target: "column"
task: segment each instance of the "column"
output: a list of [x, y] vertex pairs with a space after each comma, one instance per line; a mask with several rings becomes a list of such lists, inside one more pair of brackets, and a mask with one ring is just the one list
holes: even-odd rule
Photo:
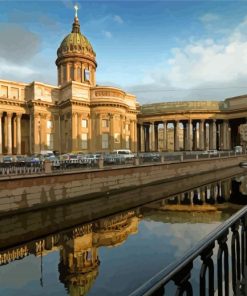
[[134, 135], [133, 133], [134, 139], [133, 137], [134, 141], [134, 148], [133, 152], [137, 152], [137, 123], [135, 119], [133, 122], [134, 127], [133, 125], [133, 129]]
[[164, 121], [163, 124], [163, 151], [167, 151], [167, 121]]
[[40, 119], [40, 115], [38, 114], [32, 114], [34, 115], [30, 115], [30, 120], [33, 119], [33, 133], [31, 133], [32, 135], [33, 142], [33, 146], [32, 153], [36, 153], [40, 152], [41, 148], [41, 132]]
[[60, 81], [59, 85], [63, 84], [64, 80], [65, 80], [63, 76], [64, 76], [64, 69], [63, 71], [64, 65], [60, 65], [59, 70], [60, 74], [59, 77]]
[[141, 148], [141, 152], [145, 152], [145, 144], [144, 140], [145, 142], [144, 131], [144, 126], [142, 123], [140, 126], [140, 136], [141, 146], [140, 144]]
[[12, 154], [12, 113], [7, 113], [7, 152], [8, 154]]
[[187, 150], [187, 123], [185, 122], [183, 122], [183, 149], [184, 151]]
[[73, 76], [75, 82], [76, 80], [77, 82], [77, 67], [76, 63], [73, 64], [73, 68], [74, 78]]
[[205, 150], [204, 137], [205, 137], [204, 132], [205, 122], [204, 120], [200, 120], [199, 125], [199, 149], [201, 150]]
[[17, 144], [17, 155], [20, 155], [21, 153], [21, 118], [22, 114], [17, 114], [16, 119], [16, 130], [17, 136], [16, 140]]
[[192, 149], [192, 120], [190, 120], [192, 119], [188, 120], [187, 125], [187, 133], [186, 131], [187, 135], [186, 143], [187, 145], [186, 144], [187, 148], [185, 149], [191, 151]]
[[214, 118], [212, 122], [210, 122], [209, 131], [209, 148], [212, 149], [216, 149], [216, 121]]
[[[109, 139], [109, 149], [111, 153], [114, 149], [114, 114], [110, 114], [109, 117], [110, 128]], [[131, 120], [130, 127], [130, 132], [131, 130], [131, 126], [132, 122]], [[132, 135], [131, 137], [131, 147], [132, 145]], [[132, 150], [132, 147], [131, 148]]]
[[2, 115], [4, 114], [0, 113], [0, 155], [2, 155], [3, 151], [2, 146], [3, 142], [2, 129]]
[[85, 82], [85, 75], [84, 70], [85, 72], [85, 68], [84, 64], [82, 64], [81, 69], [81, 81], [84, 82]]
[[68, 62], [66, 65], [66, 78], [65, 82], [67, 82], [71, 80], [70, 77], [70, 66]]
[[13, 117], [12, 124], [12, 154], [17, 154], [17, 122], [16, 117], [17, 116]]
[[154, 151], [158, 151], [159, 145], [159, 139], [158, 128], [158, 124], [154, 124]]
[[192, 129], [193, 133], [192, 131], [193, 136], [192, 137], [193, 141], [192, 146], [192, 150], [195, 151], [197, 150], [197, 123], [195, 120], [192, 125]]
[[154, 151], [154, 123], [150, 123], [149, 132], [149, 151]]
[[78, 126], [78, 114], [75, 112], [73, 112], [72, 115], [72, 151], [76, 151], [77, 149], [77, 142]]
[[6, 153], [7, 153], [8, 149], [7, 147], [8, 139], [8, 124], [7, 113], [4, 117], [4, 129], [3, 127], [4, 131], [4, 136], [3, 134], [4, 138], [4, 143], [3, 152]]
[[174, 151], [179, 151], [179, 121], [175, 121], [174, 124]]
[[[88, 143], [87, 144], [87, 150], [91, 152], [92, 151], [96, 149], [95, 145], [93, 148], [92, 137], [92, 118], [90, 114], [89, 113], [87, 117], [88, 123], [88, 131], [87, 135], [88, 133], [87, 139]], [[81, 135], [79, 135], [80, 140], [81, 139]]]

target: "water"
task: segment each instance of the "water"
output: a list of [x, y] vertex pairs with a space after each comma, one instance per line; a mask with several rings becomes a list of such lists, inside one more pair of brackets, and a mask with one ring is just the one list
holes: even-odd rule
[[[145, 282], [152, 276], [181, 256], [207, 234], [237, 211], [241, 207], [224, 202], [219, 197], [229, 198], [231, 191], [231, 179], [226, 181], [187, 192], [188, 193], [129, 210], [88, 223], [76, 226], [62, 231], [37, 238], [34, 232], [35, 239], [27, 242], [20, 242], [16, 245], [1, 251], [0, 282], [0, 295], [14, 296], [19, 295], [69, 295], [73, 296], [86, 295], [127, 295]], [[189, 205], [188, 200], [198, 204], [204, 201], [204, 205]], [[214, 198], [215, 204], [211, 200], [209, 205], [209, 198]], [[217, 199], [222, 202], [217, 205]]]

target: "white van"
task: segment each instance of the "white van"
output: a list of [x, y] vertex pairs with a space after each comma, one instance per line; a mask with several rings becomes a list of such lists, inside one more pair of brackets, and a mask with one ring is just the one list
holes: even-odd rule
[[113, 153], [123, 157], [127, 159], [132, 158], [136, 157], [135, 156], [131, 151], [132, 150], [126, 149], [117, 149], [119, 150], [114, 150]]

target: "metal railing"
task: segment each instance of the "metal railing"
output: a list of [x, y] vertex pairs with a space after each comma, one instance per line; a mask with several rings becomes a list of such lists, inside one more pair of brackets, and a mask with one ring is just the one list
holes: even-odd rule
[[[172, 282], [176, 285], [174, 294], [169, 293], [168, 295], [177, 295], [175, 296], [185, 295], [189, 296], [196, 295], [193, 291], [198, 290], [201, 296], [207, 295], [230, 296], [232, 295], [241, 296], [247, 295], [247, 206], [246, 206], [218, 227], [190, 250], [179, 260], [172, 264], [162, 270], [139, 288], [130, 294], [130, 296], [137, 296], [146, 295], [159, 296], [166, 295], [165, 289], [168, 284]], [[191, 281], [191, 274], [193, 269], [193, 265], [199, 258], [200, 264], [199, 282], [195, 281], [199, 284], [199, 288], [194, 286]], [[213, 259], [213, 253], [217, 248], [217, 257], [215, 261]], [[231, 259], [231, 268], [229, 268], [229, 262]], [[230, 244], [230, 251], [229, 253], [228, 241]], [[217, 288], [217, 295], [215, 293]]]
[[180, 162], [188, 160], [197, 160], [222, 157], [235, 156], [243, 155], [245, 153], [225, 152], [219, 152], [215, 155], [205, 154], [198, 152], [176, 152], [172, 153], [156, 152], [149, 152], [145, 153], [138, 153], [133, 157], [125, 158], [127, 157], [120, 157], [113, 154], [106, 157], [102, 160], [100, 166], [100, 159], [97, 158], [93, 159], [86, 159], [61, 160], [51, 161], [51, 167], [49, 171], [46, 171], [45, 161], [33, 162], [20, 162], [4, 163], [0, 163], [0, 178], [5, 176], [14, 175], [22, 175], [39, 174], [49, 172], [58, 172], [82, 170], [86, 169], [107, 168], [122, 166], [127, 166], [147, 164], [151, 164], [169, 162]]

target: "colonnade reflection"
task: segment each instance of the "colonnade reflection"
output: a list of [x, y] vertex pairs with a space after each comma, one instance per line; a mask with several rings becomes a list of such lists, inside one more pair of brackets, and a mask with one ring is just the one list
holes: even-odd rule
[[[148, 205], [100, 219], [93, 222], [74, 227], [74, 228], [50, 235], [43, 238], [26, 243], [20, 245], [0, 252], [0, 265], [4, 265], [31, 255], [42, 257], [52, 252], [59, 252], [60, 256], [60, 261], [58, 265], [59, 278], [70, 295], [76, 296], [86, 295], [92, 286], [99, 273], [100, 265], [100, 260], [98, 250], [101, 247], [110, 247], [118, 246], [127, 240], [128, 236], [137, 233], [140, 220], [146, 216], [148, 207], [154, 211], [158, 210], [160, 214], [166, 205], [182, 205], [191, 206], [196, 205], [199, 207], [207, 204], [216, 205], [229, 201], [232, 195], [232, 186], [233, 182], [241, 182], [245, 184], [247, 179], [245, 178], [235, 180], [229, 179], [219, 181], [167, 198], [160, 200]], [[169, 208], [170, 215], [166, 215], [167, 211], [162, 213], [166, 223], [185, 223], [180, 218], [181, 213], [175, 212], [171, 214], [173, 208]], [[200, 214], [200, 222], [208, 223], [212, 217], [206, 211]], [[198, 222], [191, 219], [191, 223]], [[43, 283], [42, 274], [41, 275], [41, 283]]]
[[169, 145], [170, 141], [169, 139], [172, 133], [173, 151], [188, 150], [188, 151], [195, 150], [204, 150], [211, 149], [226, 150], [231, 149], [232, 145], [231, 134], [231, 127], [228, 120], [205, 119], [190, 119], [188, 120], [182, 120], [145, 122], [138, 124], [138, 143], [139, 151], [143, 152], [148, 151], [157, 151], [159, 150], [166, 151], [170, 149]]

